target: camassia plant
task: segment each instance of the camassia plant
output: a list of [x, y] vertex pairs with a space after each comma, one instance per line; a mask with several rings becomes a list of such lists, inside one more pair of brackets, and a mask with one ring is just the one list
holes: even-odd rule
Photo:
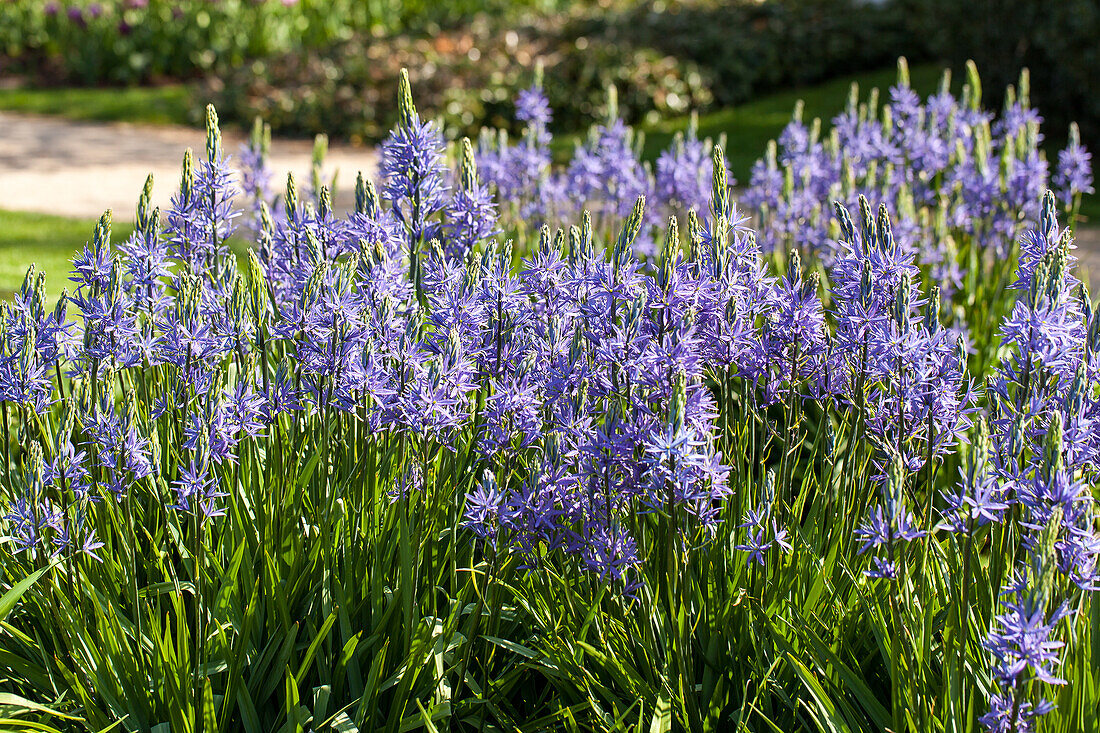
[[[436, 125], [419, 116], [403, 76], [398, 124], [381, 148], [380, 185], [360, 175], [354, 212], [338, 217], [321, 174], [306, 191], [290, 179], [276, 208], [268, 202], [261, 133], [249, 149], [243, 195], [229, 167], [211, 107], [204, 156], [185, 155], [179, 188], [167, 212], [150, 208], [151, 181], [138, 202], [135, 234], [113, 243], [107, 214], [73, 265], [74, 291], [52, 305], [34, 268], [0, 320], [3, 451], [0, 623], [0, 718], [22, 730], [283, 731], [364, 730], [1089, 731], [1100, 699], [1095, 600], [1100, 316], [1073, 275], [1072, 234], [1058, 225], [1056, 197], [1047, 192], [1021, 241], [997, 240], [1019, 265], [1002, 304], [1001, 344], [984, 384], [975, 382], [938, 290], [924, 287], [912, 250], [898, 241], [886, 206], [835, 204], [835, 257], [807, 272], [794, 252], [778, 267], [760, 248], [733, 200], [720, 146], [709, 146], [710, 199], [657, 229], [643, 197], [623, 212], [611, 190], [585, 193], [593, 208], [559, 229], [480, 178], [474, 146], [465, 140], [452, 160]], [[674, 167], [700, 154], [688, 140], [661, 164], [669, 182], [695, 182]], [[226, 247], [243, 210], [254, 244], [241, 259]], [[533, 124], [546, 117], [532, 91], [522, 105]], [[554, 217], [570, 217], [569, 203], [555, 200]]]
[[950, 71], [945, 71], [938, 92], [922, 100], [910, 85], [908, 67], [903, 57], [898, 64], [897, 83], [881, 98], [875, 88], [863, 100], [854, 84], [845, 110], [834, 118], [827, 133], [819, 120], [805, 121], [801, 108], [754, 168], [743, 203], [761, 214], [760, 237], [764, 250], [798, 250], [804, 258], [819, 259], [830, 265], [840, 254], [829, 200], [840, 200], [854, 208], [860, 195], [868, 198], [874, 206], [884, 203], [895, 213], [894, 230], [898, 246], [911, 253], [925, 287], [938, 287], [945, 302], [945, 325], [966, 339], [976, 374], [983, 379], [991, 370], [1001, 336], [996, 329], [1012, 302], [1002, 292], [1012, 281], [1015, 267], [1013, 243], [1037, 222], [1042, 192], [1052, 187], [1071, 226], [1075, 223], [1082, 195], [1093, 193], [1089, 152], [1081, 145], [1076, 127], [1071, 127], [1068, 144], [1052, 167], [1041, 147], [1044, 139], [1039, 111], [1031, 106], [1029, 72], [1024, 68], [1017, 86], [1006, 91], [1004, 109], [997, 115], [981, 108], [982, 84], [975, 65], [969, 64], [961, 95], [953, 96]]

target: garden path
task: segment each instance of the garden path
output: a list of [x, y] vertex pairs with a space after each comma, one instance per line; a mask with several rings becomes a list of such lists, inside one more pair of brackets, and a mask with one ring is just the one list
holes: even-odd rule
[[[61, 118], [0, 112], [0, 208], [76, 217], [98, 217], [107, 208], [113, 209], [120, 220], [132, 220], [137, 199], [148, 173], [154, 174], [154, 204], [165, 208], [178, 186], [183, 151], [190, 146], [200, 158], [204, 147], [204, 132], [192, 128], [74, 121]], [[373, 149], [333, 145], [326, 159], [325, 172], [338, 170], [341, 193], [336, 202], [338, 209], [354, 205], [353, 185], [357, 170], [374, 171], [376, 158]], [[275, 176], [273, 185], [280, 190], [289, 170], [303, 181], [310, 169], [312, 142], [304, 140], [273, 140], [270, 161]], [[225, 151], [235, 156], [245, 138], [228, 130], [224, 135]]]

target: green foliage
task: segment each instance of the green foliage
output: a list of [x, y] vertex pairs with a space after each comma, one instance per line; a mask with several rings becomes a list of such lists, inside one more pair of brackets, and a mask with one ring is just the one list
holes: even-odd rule
[[[418, 100], [443, 113], [451, 134], [469, 134], [482, 124], [506, 128], [512, 121], [511, 94], [530, 83], [538, 58], [546, 64], [545, 89], [555, 110], [556, 129], [574, 130], [603, 115], [608, 84], [619, 87], [621, 113], [628, 122], [651, 122], [717, 103], [727, 107], [773, 89], [801, 85], [890, 63], [900, 51], [917, 60], [926, 54], [920, 38], [910, 37], [896, 12], [855, 1], [773, 0], [766, 2], [702, 0], [556, 0], [428, 2], [302, 0], [288, 4], [276, 1], [226, 0], [218, 2], [151, 0], [145, 8], [126, 2], [68, 4], [51, 13], [45, 3], [21, 0], [0, 4], [0, 60], [39, 83], [97, 86], [202, 79], [201, 98], [215, 100], [227, 119], [246, 123], [262, 115], [278, 134], [314, 134], [320, 130], [345, 139], [378, 140], [396, 115], [389, 90], [400, 66], [423, 70], [413, 81]], [[67, 14], [68, 6], [82, 9], [79, 21]]]
[[892, 3], [876, 3], [857, 0], [772, 0], [765, 2], [723, 2], [719, 0], [651, 0], [629, 4], [578, 19], [570, 33], [578, 37], [602, 37], [620, 46], [650, 48], [683, 62], [696, 65], [719, 105], [727, 106], [743, 102], [773, 89], [805, 85], [890, 64], [901, 54], [918, 61], [928, 56], [923, 38], [910, 32], [903, 13]]
[[[576, 129], [603, 115], [608, 83], [620, 88], [621, 111], [629, 120], [678, 114], [710, 104], [713, 94], [694, 64], [685, 63], [651, 48], [624, 46], [601, 36], [580, 37], [557, 15], [530, 15], [506, 24], [483, 17], [427, 36], [411, 33], [387, 37], [357, 35], [313, 52], [273, 55], [207, 80], [201, 91], [231, 118], [248, 120], [261, 115], [277, 133], [310, 135], [320, 130], [357, 141], [382, 139], [397, 116], [391, 89], [401, 67], [411, 69], [414, 95], [425, 109], [439, 110], [449, 135], [475, 135], [479, 125], [513, 126], [513, 93], [533, 83], [536, 60], [545, 60], [544, 86], [554, 108], [556, 128]], [[585, 13], [583, 4], [571, 14]]]
[[416, 33], [375, 39], [358, 35], [312, 53], [277, 55], [234, 69], [207, 84], [219, 107], [240, 120], [262, 115], [278, 131], [311, 134], [319, 130], [360, 139], [378, 139], [396, 118], [390, 89], [400, 67], [421, 70], [413, 89], [427, 108], [441, 110], [450, 135], [473, 134], [479, 125], [511, 126], [513, 92], [531, 83], [537, 58], [545, 63], [544, 88], [554, 111], [556, 129], [575, 130], [604, 115], [608, 84], [619, 88], [619, 112], [627, 122], [657, 122], [660, 118], [708, 108], [712, 101], [728, 107], [774, 89], [802, 85], [891, 63], [902, 50], [918, 60], [926, 55], [923, 44], [904, 35], [904, 23], [895, 13], [849, 0], [840, 3], [775, 0], [766, 3], [705, 0], [624, 1], [598, 4], [571, 2], [554, 14], [533, 13], [501, 23], [482, 18], [420, 38]]
[[0, 58], [6, 57], [14, 67], [49, 79], [93, 85], [138, 83], [167, 78], [183, 79], [207, 72], [219, 73], [255, 58], [319, 48], [355, 34], [402, 33], [450, 24], [473, 13], [503, 14], [519, 7], [534, 6], [551, 12], [557, 5], [557, 0], [526, 0], [520, 3], [497, 0], [461, 0], [441, 4], [424, 0], [298, 0], [289, 3], [276, 0], [150, 0], [146, 2], [77, 0], [64, 3], [18, 0], [0, 4]]

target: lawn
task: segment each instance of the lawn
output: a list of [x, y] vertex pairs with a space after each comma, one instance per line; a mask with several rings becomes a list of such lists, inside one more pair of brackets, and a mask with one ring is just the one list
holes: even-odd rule
[[191, 120], [194, 105], [191, 88], [183, 83], [151, 87], [111, 88], [94, 88], [0, 89], [0, 110], [64, 116], [74, 120], [108, 122], [121, 121], [135, 123], [164, 124], [188, 124]]
[[[51, 299], [56, 298], [64, 287], [71, 287], [67, 280], [73, 256], [91, 237], [96, 221], [92, 219], [78, 219], [40, 214], [0, 210], [0, 295], [8, 297], [19, 288], [28, 267], [32, 262], [45, 271], [47, 292]], [[129, 236], [133, 228], [132, 223], [115, 222], [111, 236], [115, 242], [122, 241]]]
[[[877, 87], [882, 95], [896, 82], [897, 71], [892, 67], [852, 77], [847, 77], [812, 86], [783, 91], [737, 106], [710, 112], [699, 117], [699, 135], [716, 138], [724, 133], [728, 137], [727, 153], [732, 173], [741, 185], [747, 184], [753, 163], [762, 156], [769, 140], [776, 138], [790, 120], [796, 103], [801, 99], [804, 103], [804, 118], [808, 121], [820, 116], [827, 130], [829, 120], [842, 111], [852, 80], [858, 84], [862, 99], [866, 99], [871, 89]], [[645, 129], [646, 136], [644, 154], [647, 159], [655, 159], [670, 143], [676, 132], [686, 130], [690, 118], [683, 117], [664, 121]], [[923, 97], [935, 92], [942, 76], [942, 67], [929, 64], [912, 67], [910, 75], [912, 87]]]

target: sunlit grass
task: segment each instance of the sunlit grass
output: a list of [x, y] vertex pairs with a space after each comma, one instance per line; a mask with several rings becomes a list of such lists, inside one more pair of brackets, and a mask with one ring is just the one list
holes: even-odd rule
[[[68, 283], [72, 257], [91, 237], [96, 220], [0, 210], [0, 295], [7, 298], [20, 286], [29, 265], [33, 263], [46, 273], [46, 288], [51, 299], [56, 298]], [[128, 237], [133, 227], [132, 223], [118, 222], [113, 225], [113, 239], [119, 241]]]
[[[0, 297], [9, 298], [20, 287], [28, 268], [32, 263], [46, 273], [46, 290], [51, 301], [57, 300], [63, 288], [72, 288], [68, 278], [72, 268], [71, 260], [91, 238], [96, 223], [96, 219], [72, 218], [34, 213], [16, 212], [0, 209]], [[116, 245], [126, 240], [133, 231], [133, 222], [115, 221], [112, 226], [112, 242]], [[233, 237], [226, 244], [240, 256], [247, 247], [247, 243], [239, 237]]]
[[0, 110], [63, 116], [72, 120], [111, 122], [118, 121], [155, 124], [187, 124], [191, 122], [195, 105], [190, 88], [182, 83], [162, 86], [122, 88], [92, 88], [0, 89]]

